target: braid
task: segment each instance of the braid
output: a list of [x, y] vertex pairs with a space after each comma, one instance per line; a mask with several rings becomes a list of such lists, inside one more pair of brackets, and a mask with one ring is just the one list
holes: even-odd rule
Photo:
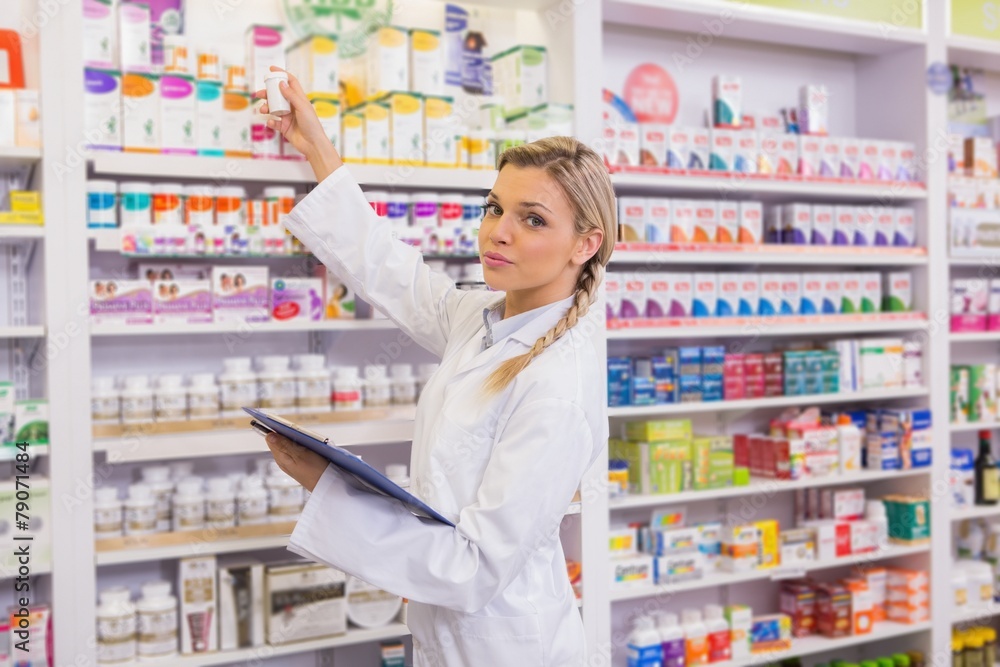
[[514, 379], [531, 361], [564, 335], [566, 331], [575, 326], [582, 317], [586, 315], [595, 300], [603, 268], [596, 259], [591, 259], [584, 267], [577, 285], [574, 301], [566, 313], [556, 324], [537, 340], [528, 352], [503, 362], [489, 377], [485, 386], [487, 394], [492, 395], [498, 393], [507, 387]]

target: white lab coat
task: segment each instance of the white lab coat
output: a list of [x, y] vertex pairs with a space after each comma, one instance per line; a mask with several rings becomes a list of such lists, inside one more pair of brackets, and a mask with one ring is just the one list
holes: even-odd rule
[[286, 228], [364, 299], [377, 306], [418, 343], [442, 358], [440, 369], [426, 385], [418, 403], [411, 457], [411, 491], [457, 524], [454, 528], [413, 516], [396, 501], [355, 489], [331, 465], [317, 484], [292, 535], [289, 548], [302, 556], [334, 566], [411, 601], [407, 612], [417, 667], [578, 667], [586, 661], [583, 627], [567, 575], [558, 528], [584, 473], [602, 452], [608, 435], [603, 389], [606, 374], [598, 361], [605, 341], [597, 307], [531, 363], [499, 396], [485, 397], [481, 387], [499, 362], [527, 351], [565, 312], [570, 300], [539, 310], [511, 334], [483, 351], [484, 308], [497, 304], [503, 295], [485, 291], [459, 291], [446, 275], [429, 270], [418, 251], [392, 239], [389, 224], [375, 215], [347, 168], [340, 168], [318, 185], [286, 218]]

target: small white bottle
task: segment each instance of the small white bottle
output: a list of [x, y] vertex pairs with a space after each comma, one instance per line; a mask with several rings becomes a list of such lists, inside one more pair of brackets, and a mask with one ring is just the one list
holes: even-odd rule
[[185, 478], [192, 477], [193, 475], [194, 464], [190, 461], [175, 461], [170, 464], [171, 474], [171, 479], [175, 485]]
[[303, 354], [296, 356], [296, 404], [298, 411], [303, 413], [328, 412], [331, 406], [331, 387], [330, 374], [326, 366], [325, 356], [321, 354]]
[[254, 525], [268, 522], [268, 495], [263, 478], [255, 474], [244, 477], [241, 483], [237, 499], [237, 524], [242, 525]]
[[682, 613], [682, 625], [684, 633], [686, 649], [686, 664], [690, 667], [698, 667], [708, 664], [708, 636], [707, 629], [702, 620], [701, 612], [697, 610], [685, 609]]
[[157, 378], [156, 390], [154, 394], [154, 400], [155, 418], [157, 422], [185, 421], [188, 417], [188, 408], [187, 404], [188, 398], [183, 376], [179, 374], [166, 374]]
[[215, 477], [208, 480], [208, 492], [206, 498], [206, 522], [208, 528], [226, 528], [235, 526], [235, 497], [230, 480], [225, 477]]
[[96, 611], [97, 621], [97, 665], [107, 665], [133, 661], [136, 657], [137, 643], [137, 627], [136, 608], [131, 601], [130, 591], [124, 587], [114, 587], [101, 591], [99, 598], [99, 604]]
[[246, 406], [254, 407], [258, 405], [257, 394], [257, 377], [251, 368], [251, 359], [247, 357], [233, 357], [223, 359], [224, 371], [219, 377], [222, 411], [221, 417], [243, 417], [246, 413], [241, 409]]
[[214, 373], [198, 373], [190, 376], [190, 385], [188, 389], [189, 416], [191, 420], [210, 419], [217, 419], [220, 415], [220, 389], [216, 383]]
[[865, 520], [877, 526], [877, 550], [889, 548], [888, 521], [885, 503], [881, 500], [866, 500], [866, 509]]
[[418, 365], [416, 380], [416, 395], [418, 400], [431, 376], [436, 372], [440, 365], [436, 363], [425, 363]]
[[410, 484], [410, 479], [408, 475], [408, 466], [404, 464], [390, 464], [386, 466], [386, 477], [391, 481], [395, 483], [404, 489], [408, 489]]
[[258, 369], [258, 392], [261, 408], [278, 411], [283, 413], [294, 412], [296, 403], [296, 376], [289, 368], [290, 360], [288, 356], [278, 355], [257, 357]]
[[202, 479], [195, 477], [189, 477], [178, 482], [176, 492], [173, 497], [172, 515], [174, 531], [183, 531], [200, 530], [205, 527], [205, 498], [202, 492]]
[[124, 388], [121, 393], [121, 412], [122, 422], [127, 424], [142, 423], [151, 423], [154, 417], [153, 402], [153, 392], [149, 386], [148, 377], [143, 375], [126, 376], [124, 383]]
[[360, 410], [363, 405], [363, 384], [360, 378], [356, 367], [337, 367], [335, 371], [335, 378], [333, 384], [333, 404], [334, 410]]
[[705, 625], [708, 637], [709, 663], [726, 662], [732, 660], [731, 639], [731, 634], [729, 625], [724, 616], [723, 608], [718, 605], [711, 604], [705, 606]]
[[367, 365], [364, 370], [365, 374], [364, 391], [364, 407], [369, 408], [388, 407], [391, 403], [391, 383], [387, 376], [387, 370], [385, 365]]
[[656, 628], [654, 620], [650, 617], [644, 615], [634, 618], [632, 630], [627, 639], [627, 664], [631, 667], [651, 667], [662, 664], [662, 647], [659, 633]]
[[146, 466], [141, 469], [142, 482], [149, 487], [156, 502], [157, 514], [157, 520], [156, 531], [161, 532], [167, 532], [171, 530], [171, 504], [174, 491], [174, 485], [170, 478], [170, 468], [166, 466]]
[[167, 581], [146, 582], [141, 588], [142, 596], [137, 603], [139, 636], [138, 651], [140, 660], [157, 659], [176, 655], [178, 651], [178, 638], [177, 633], [178, 623], [177, 600], [171, 593], [171, 584]]
[[416, 401], [416, 380], [413, 375], [412, 371], [413, 369], [411, 364], [401, 363], [399, 364], [394, 364], [390, 367], [391, 375], [391, 402], [395, 405], [413, 405]]
[[146, 535], [156, 532], [157, 518], [156, 501], [149, 486], [141, 483], [129, 485], [129, 496], [125, 503], [125, 535]]
[[114, 377], [95, 377], [92, 381], [92, 395], [91, 399], [93, 424], [119, 424], [121, 417], [120, 413], [121, 403], [120, 394], [115, 385]]
[[296, 521], [300, 516], [304, 500], [304, 489], [296, 480], [285, 473], [272, 460], [266, 482], [269, 498], [269, 519], [271, 523], [278, 523]]
[[95, 540], [107, 539], [121, 536], [123, 532], [123, 505], [118, 496], [118, 489], [114, 487], [100, 487], [95, 490], [95, 502], [94, 506], [95, 516]]

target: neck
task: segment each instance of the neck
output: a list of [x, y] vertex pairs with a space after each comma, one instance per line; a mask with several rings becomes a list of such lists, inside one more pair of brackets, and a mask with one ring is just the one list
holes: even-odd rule
[[565, 299], [573, 295], [574, 291], [558, 290], [550, 290], [541, 292], [536, 289], [530, 290], [519, 290], [506, 293], [503, 320]]

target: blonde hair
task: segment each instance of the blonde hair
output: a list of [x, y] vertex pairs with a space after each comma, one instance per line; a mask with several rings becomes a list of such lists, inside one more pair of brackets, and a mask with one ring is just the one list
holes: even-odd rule
[[523, 168], [538, 168], [543, 170], [559, 184], [573, 208], [576, 234], [581, 237], [596, 229], [604, 230], [603, 241], [597, 252], [583, 266], [577, 283], [574, 302], [563, 317], [549, 330], [537, 340], [528, 352], [503, 362], [488, 378], [486, 384], [486, 392], [492, 395], [505, 389], [532, 360], [559, 339], [585, 315], [594, 302], [617, 237], [617, 217], [614, 191], [602, 158], [594, 151], [574, 138], [562, 136], [548, 138], [507, 149], [498, 158], [498, 172], [508, 165]]

